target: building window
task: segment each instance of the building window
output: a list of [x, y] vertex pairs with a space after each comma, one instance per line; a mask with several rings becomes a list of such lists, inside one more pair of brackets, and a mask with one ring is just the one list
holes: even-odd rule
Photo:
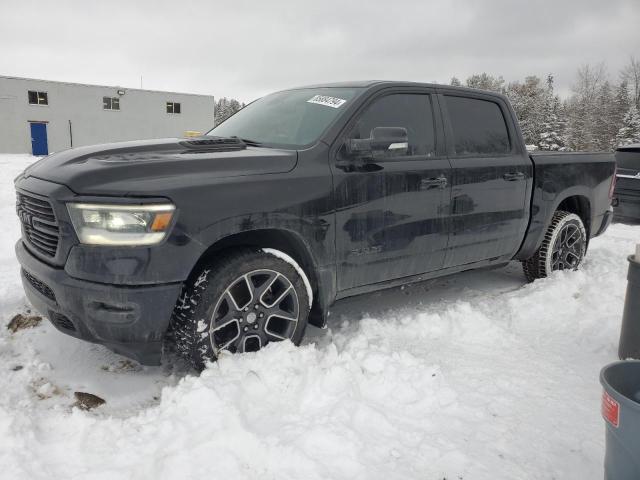
[[119, 99], [118, 97], [103, 97], [103, 109], [106, 110], [120, 110]]
[[48, 105], [48, 96], [47, 92], [28, 91], [28, 98], [29, 104], [34, 105]]
[[174, 114], [180, 114], [181, 112], [181, 105], [180, 103], [172, 102], [166, 102], [166, 109], [167, 113]]

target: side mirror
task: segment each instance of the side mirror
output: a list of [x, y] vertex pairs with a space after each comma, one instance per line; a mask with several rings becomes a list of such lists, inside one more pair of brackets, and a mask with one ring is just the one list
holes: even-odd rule
[[347, 149], [348, 153], [354, 156], [373, 156], [377, 158], [386, 156], [405, 155], [408, 151], [408, 134], [406, 128], [400, 127], [376, 127], [371, 130], [370, 138], [366, 139], [351, 139], [347, 141]]

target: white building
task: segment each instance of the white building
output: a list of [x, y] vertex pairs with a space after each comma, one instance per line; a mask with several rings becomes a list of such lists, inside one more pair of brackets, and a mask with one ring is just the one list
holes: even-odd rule
[[197, 132], [204, 133], [214, 126], [214, 100], [213, 96], [70, 83], [0, 76], [0, 153], [31, 153], [41, 155], [77, 146], [147, 138], [180, 137]]

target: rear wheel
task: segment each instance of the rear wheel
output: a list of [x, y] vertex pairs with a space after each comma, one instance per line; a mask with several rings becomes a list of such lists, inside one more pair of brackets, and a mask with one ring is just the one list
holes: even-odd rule
[[547, 277], [552, 271], [561, 270], [576, 270], [583, 260], [586, 252], [587, 242], [586, 230], [582, 221], [578, 215], [564, 211], [556, 211], [540, 247], [532, 257], [522, 262], [524, 273], [528, 281]]
[[237, 353], [254, 352], [273, 341], [290, 340], [298, 345], [302, 339], [306, 328], [310, 301], [304, 281], [296, 267], [278, 256], [259, 250], [243, 249], [235, 251], [198, 272], [186, 285], [175, 308], [172, 319], [172, 327], [176, 351], [192, 363], [195, 368], [202, 369], [207, 361], [213, 361], [223, 352]]

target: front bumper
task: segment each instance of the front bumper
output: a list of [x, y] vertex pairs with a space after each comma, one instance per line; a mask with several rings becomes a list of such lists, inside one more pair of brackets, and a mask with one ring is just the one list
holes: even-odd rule
[[70, 276], [61, 268], [52, 267], [33, 256], [19, 240], [15, 247], [17, 258], [22, 267], [22, 283], [28, 299], [38, 311], [49, 318], [56, 328], [62, 332], [87, 341], [104, 345], [113, 351], [134, 359], [145, 365], [158, 365], [161, 359], [163, 338], [168, 326], [172, 312], [182, 287], [182, 283], [135, 286], [119, 286], [79, 280]]

